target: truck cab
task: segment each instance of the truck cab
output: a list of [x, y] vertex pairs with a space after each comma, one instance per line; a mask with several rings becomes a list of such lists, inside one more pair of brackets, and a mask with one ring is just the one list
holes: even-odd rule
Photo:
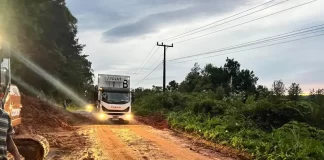
[[131, 99], [130, 80], [130, 76], [112, 75], [103, 74], [99, 74], [98, 77], [98, 89], [97, 87], [98, 98], [97, 109], [100, 114], [100, 119], [118, 120], [122, 120], [127, 122], [131, 120], [132, 119], [131, 108]]

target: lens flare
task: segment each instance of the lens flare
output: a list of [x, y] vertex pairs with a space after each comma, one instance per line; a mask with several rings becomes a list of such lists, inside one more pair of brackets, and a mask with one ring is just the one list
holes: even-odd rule
[[13, 52], [13, 54], [11, 54], [17, 58], [17, 59], [23, 63], [37, 74], [42, 77], [47, 81], [50, 83], [67, 96], [74, 100], [74, 102], [79, 104], [79, 105], [83, 106], [87, 105], [87, 102], [86, 102], [75, 94], [73, 91], [62, 82], [59, 80], [55, 78], [44, 70], [31, 61], [27, 58], [22, 55], [21, 53], [17, 52]]
[[108, 116], [104, 113], [101, 113], [97, 114], [96, 118], [97, 116], [97, 120], [98, 119], [102, 121], [108, 120]]
[[15, 76], [17, 75], [11, 74], [11, 78], [21, 86], [36, 96], [38, 96], [42, 101], [47, 103], [48, 104], [56, 107], [60, 107], [61, 106], [56, 103], [55, 102], [55, 101], [50, 99], [46, 97], [45, 96], [44, 94], [27, 83], [19, 77]]
[[87, 113], [88, 112], [92, 112], [94, 107], [91, 105], [87, 105], [86, 108]]
[[130, 113], [129, 113], [125, 115], [125, 119], [128, 120], [132, 120], [133, 119], [133, 115]]

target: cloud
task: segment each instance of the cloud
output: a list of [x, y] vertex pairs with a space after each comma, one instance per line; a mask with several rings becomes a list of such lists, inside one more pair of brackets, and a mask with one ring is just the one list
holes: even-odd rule
[[[215, 21], [265, 2], [267, 0], [231, 0], [227, 1], [213, 0], [129, 0], [125, 1], [115, 0], [99, 0], [94, 3], [90, 1], [67, 0], [69, 8], [78, 19], [80, 43], [87, 44], [83, 52], [89, 55], [89, 60], [93, 63], [92, 67], [96, 73], [119, 74], [131, 75], [131, 80], [133, 85], [145, 77], [156, 66], [155, 62], [161, 63], [163, 59], [158, 59], [163, 52], [162, 47], [158, 50], [139, 73], [135, 75], [130, 74], [138, 70], [157, 40], [168, 38]], [[324, 63], [323, 45], [324, 37], [316, 38], [242, 52], [175, 64], [167, 63], [167, 81], [175, 80], [181, 82], [189, 72], [196, 61], [203, 67], [207, 63], [211, 63], [217, 66], [222, 66], [225, 62], [226, 57], [233, 58], [241, 63], [242, 68], [253, 70], [259, 79], [258, 83], [270, 87], [274, 80], [282, 79], [287, 86], [294, 82], [299, 83], [303, 90], [307, 91], [311, 88], [324, 88], [324, 80], [322, 67]], [[314, 3], [244, 25], [204, 37], [178, 44], [174, 44], [174, 47], [167, 50], [167, 60], [217, 49], [255, 40], [320, 24], [324, 24], [323, 15], [324, 17], [323, 1], [316, 1]], [[252, 15], [225, 25], [216, 27], [203, 33], [217, 30], [300, 4], [308, 0], [294, 0], [257, 14]], [[150, 87], [154, 85], [161, 85], [162, 70], [161, 66], [139, 85], [132, 87]]]
[[[236, 1], [230, 0], [226, 1], [218, 0], [216, 1], [203, 1], [206, 3], [202, 3], [198, 1], [177, 1], [176, 5], [178, 5], [177, 9], [173, 10], [150, 14], [140, 19], [135, 22], [123, 24], [112, 28], [103, 33], [103, 37], [104, 41], [109, 42], [118, 42], [129, 39], [142, 37], [154, 33], [158, 32], [165, 27], [172, 26], [178, 24], [187, 24], [193, 22], [198, 19], [203, 19], [211, 16], [217, 14], [222, 14], [234, 10], [238, 6], [242, 5], [244, 1]], [[171, 4], [171, 1], [157, 1], [166, 4]], [[186, 3], [186, 7], [182, 6]]]

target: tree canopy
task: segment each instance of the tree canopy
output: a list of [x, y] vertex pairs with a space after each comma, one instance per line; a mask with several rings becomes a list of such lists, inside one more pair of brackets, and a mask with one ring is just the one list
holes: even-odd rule
[[219, 87], [223, 87], [225, 93], [228, 94], [231, 92], [240, 92], [244, 91], [250, 94], [256, 93], [256, 85], [259, 78], [255, 76], [254, 72], [247, 69], [240, 69], [241, 64], [233, 59], [227, 58], [224, 66], [217, 67], [212, 64], [207, 64], [202, 70], [197, 62], [188, 74], [183, 82], [181, 82], [179, 86], [179, 90], [185, 92], [215, 91]]
[[[77, 27], [77, 20], [72, 14], [67, 7], [64, 0], [11, 0], [2, 3], [5, 12], [1, 12], [4, 22], [1, 26], [2, 33], [7, 41], [11, 43], [12, 48], [20, 52], [25, 57], [65, 84], [76, 93], [83, 96], [93, 87], [93, 71], [91, 68], [91, 62], [87, 59], [88, 55], [81, 54], [85, 45], [81, 44], [76, 36], [78, 32]], [[35, 73], [19, 60], [20, 59], [12, 59], [11, 65], [12, 67], [12, 74], [18, 77], [38, 90], [43, 92], [47, 95], [57, 99], [61, 99], [65, 96], [55, 88], [56, 87]], [[15, 82], [18, 86], [20, 82]], [[28, 90], [23, 91], [28, 92]]]

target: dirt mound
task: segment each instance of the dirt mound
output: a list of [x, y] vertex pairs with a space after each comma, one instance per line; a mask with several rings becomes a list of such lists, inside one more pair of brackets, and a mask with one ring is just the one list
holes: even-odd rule
[[22, 120], [22, 124], [15, 128], [16, 132], [21, 133], [27, 133], [50, 132], [62, 130], [72, 130], [75, 128], [71, 125], [84, 122], [89, 121], [88, 118], [78, 114], [71, 113], [67, 111], [62, 108], [53, 106], [39, 100], [39, 99], [22, 95], [22, 104], [23, 106], [21, 112]]
[[144, 124], [152, 126], [158, 129], [162, 129], [169, 128], [169, 126], [166, 119], [163, 115], [159, 114], [153, 114], [155, 115], [143, 116], [136, 116], [135, 119], [140, 122], [144, 123]]

